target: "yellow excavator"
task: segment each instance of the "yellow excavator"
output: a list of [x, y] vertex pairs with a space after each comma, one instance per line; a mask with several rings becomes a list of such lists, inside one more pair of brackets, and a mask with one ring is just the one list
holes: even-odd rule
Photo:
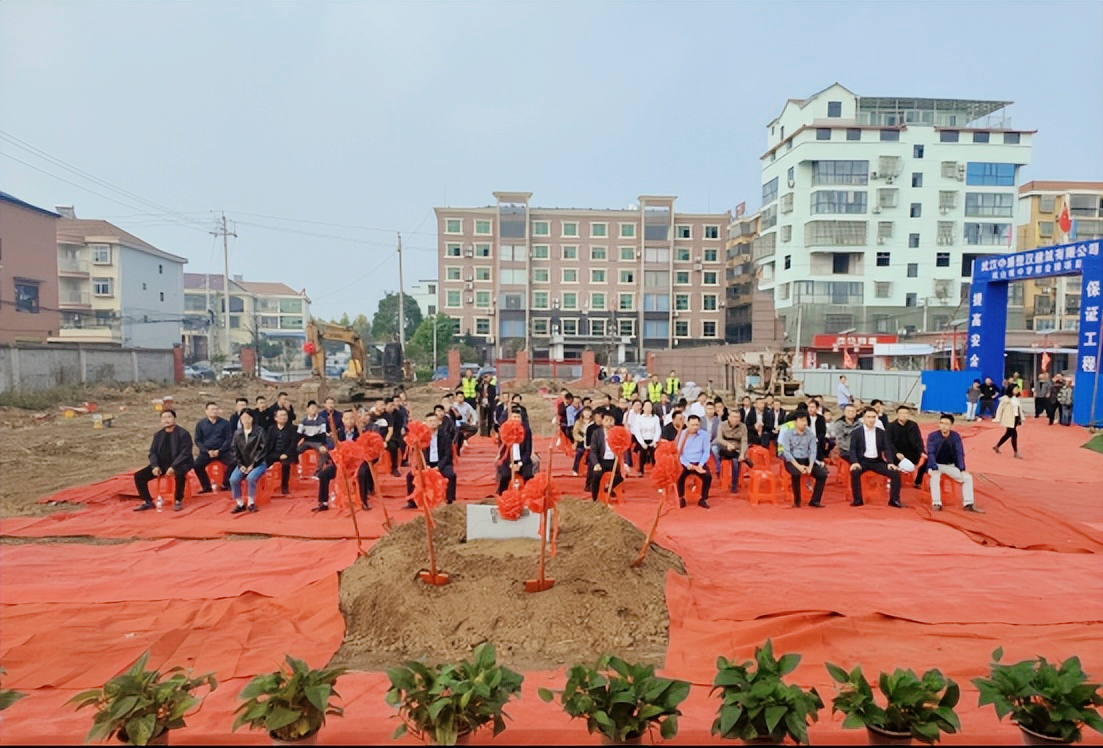
[[401, 382], [401, 367], [396, 377], [386, 365], [377, 368], [377, 373], [383, 374], [382, 378], [368, 379], [369, 365], [367, 348], [359, 333], [353, 328], [313, 319], [306, 326], [306, 351], [311, 359], [313, 377], [316, 381], [317, 393], [311, 398], [320, 401], [327, 395], [326, 356], [324, 342], [338, 342], [347, 345], [349, 350], [348, 366], [341, 376], [344, 383], [337, 391], [330, 393], [340, 402], [351, 402], [369, 398], [382, 397], [394, 389], [394, 385]]

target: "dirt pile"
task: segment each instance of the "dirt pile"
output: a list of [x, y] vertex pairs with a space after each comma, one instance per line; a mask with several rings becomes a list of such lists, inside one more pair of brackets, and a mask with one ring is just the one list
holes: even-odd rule
[[653, 547], [641, 569], [629, 568], [643, 541], [643, 533], [602, 504], [563, 499], [557, 557], [548, 560], [547, 575], [557, 580], [554, 588], [534, 595], [523, 591], [524, 580], [535, 577], [540, 543], [535, 540], [482, 540], [465, 543], [466, 509], [458, 504], [437, 510], [434, 534], [439, 568], [451, 576], [451, 584], [440, 588], [426, 585], [414, 579], [418, 570], [428, 565], [424, 521], [420, 518], [395, 529], [341, 575], [341, 604], [347, 625], [345, 639], [333, 662], [357, 669], [379, 670], [411, 658], [433, 663], [466, 657], [478, 642], [493, 641], [503, 662], [521, 669], [546, 669], [594, 659], [607, 651], [641, 662], [663, 664], [668, 640], [668, 616], [664, 593], [667, 570], [684, 571], [679, 557], [668, 551]]

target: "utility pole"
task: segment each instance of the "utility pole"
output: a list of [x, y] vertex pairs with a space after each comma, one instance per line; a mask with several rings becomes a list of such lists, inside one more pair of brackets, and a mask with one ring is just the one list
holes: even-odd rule
[[236, 233], [228, 231], [225, 214], [223, 211], [217, 231], [209, 232], [216, 236], [221, 235], [223, 239], [224, 257], [224, 272], [223, 276], [224, 286], [223, 301], [224, 307], [223, 312], [224, 318], [225, 352], [228, 358], [231, 351], [230, 338], [230, 296], [228, 250], [228, 236], [237, 237]]
[[397, 233], [398, 241], [397, 247], [399, 284], [398, 289], [398, 317], [399, 347], [400, 351], [403, 355], [403, 365], [405, 364], [404, 353], [404, 297], [403, 274], [402, 251], [402, 243], [401, 234]]

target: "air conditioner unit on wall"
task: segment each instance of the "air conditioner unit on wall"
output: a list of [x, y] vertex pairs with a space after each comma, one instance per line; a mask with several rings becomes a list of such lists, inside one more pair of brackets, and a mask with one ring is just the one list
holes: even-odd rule
[[471, 282], [466, 282], [465, 285], [465, 290], [472, 290], [473, 288], [473, 283]]
[[875, 205], [872, 209], [872, 213], [877, 214], [879, 214], [882, 210], [880, 205]]

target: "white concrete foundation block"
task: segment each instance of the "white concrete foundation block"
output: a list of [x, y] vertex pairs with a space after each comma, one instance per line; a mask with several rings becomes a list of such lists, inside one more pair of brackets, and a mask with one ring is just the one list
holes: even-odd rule
[[[514, 521], [503, 519], [499, 514], [496, 506], [481, 504], [467, 504], [466, 539], [470, 541], [484, 539], [504, 539], [527, 538], [539, 540], [540, 516], [523, 508], [521, 517]], [[546, 535], [550, 538], [551, 512], [548, 513], [549, 520], [546, 524]]]

